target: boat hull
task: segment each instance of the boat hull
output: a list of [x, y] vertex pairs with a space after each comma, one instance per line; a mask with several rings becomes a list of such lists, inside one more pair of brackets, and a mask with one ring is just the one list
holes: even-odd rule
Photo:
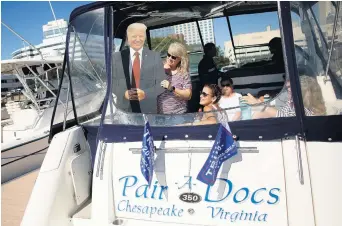
[[41, 167], [43, 161], [49, 145], [48, 142], [48, 135], [45, 135], [30, 141], [2, 150], [1, 155], [1, 184], [6, 183], [16, 178], [33, 171]]

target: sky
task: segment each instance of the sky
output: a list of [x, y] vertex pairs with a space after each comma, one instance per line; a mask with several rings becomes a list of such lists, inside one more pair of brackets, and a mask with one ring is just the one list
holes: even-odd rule
[[[243, 15], [233, 16], [229, 17], [233, 36], [235, 35], [248, 33], [266, 31], [266, 26], [270, 25], [272, 30], [279, 29], [279, 23], [277, 17], [277, 12], [271, 12], [269, 13], [251, 14], [247, 15]], [[226, 18], [219, 18], [214, 20], [214, 28], [215, 38], [216, 44], [220, 46], [223, 51], [224, 47], [224, 42], [230, 40], [229, 31]]]
[[[48, 22], [54, 20], [48, 1], [18, 1], [14, 2], [1, 2], [1, 20], [13, 29], [31, 43], [35, 45], [40, 44], [43, 38], [42, 26]], [[272, 29], [278, 29], [279, 27], [276, 12], [271, 13], [248, 15], [243, 15], [230, 17], [233, 35], [261, 31], [265, 31], [267, 25], [271, 25]], [[10, 59], [12, 52], [20, 48], [24, 47], [23, 42], [5, 27], [1, 24], [1, 59]], [[77, 1], [59, 1], [57, 2], [51, 1], [55, 14], [57, 19], [68, 19], [72, 10], [79, 6], [84, 5], [91, 2]], [[220, 18], [218, 19], [214, 19], [214, 29], [216, 44], [222, 47], [222, 51], [224, 48], [224, 42], [230, 40], [226, 18]]]
[[[43, 35], [42, 26], [49, 21], [53, 21], [54, 19], [50, 6], [48, 1], [27, 1], [5, 2], [1, 1], [1, 21], [10, 27], [32, 44], [36, 45], [41, 43], [43, 39]], [[5, 27], [1, 24], [1, 59], [7, 59], [11, 58], [11, 53], [20, 48], [24, 47], [22, 41]], [[79, 6], [90, 3], [91, 2], [77, 1], [79, 2], [73, 1], [66, 2], [58, 1], [59, 2], [50, 1], [54, 10], [57, 19], [64, 19], [68, 20], [72, 10]]]

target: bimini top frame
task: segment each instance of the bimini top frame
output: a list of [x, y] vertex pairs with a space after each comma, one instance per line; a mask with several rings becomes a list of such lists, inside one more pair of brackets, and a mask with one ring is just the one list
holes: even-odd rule
[[[277, 10], [277, 2], [200, 2], [202, 1], [194, 2], [166, 2], [162, 1], [160, 2], [97, 2], [76, 8], [70, 15], [70, 21], [72, 21], [78, 16], [86, 12], [97, 9], [112, 6], [115, 12], [114, 15], [114, 31], [116, 31], [116, 37], [124, 37], [125, 31], [125, 24], [128, 25], [135, 22], [144, 20], [144, 22], [148, 27], [153, 28], [168, 26], [170, 24], [175, 24], [176, 22], [183, 23], [190, 21], [194, 21], [197, 19], [205, 19], [219, 17], [223, 16], [223, 10], [228, 16], [235, 15], [268, 12]], [[171, 17], [165, 20], [166, 16]], [[120, 26], [120, 30], [116, 29]]]

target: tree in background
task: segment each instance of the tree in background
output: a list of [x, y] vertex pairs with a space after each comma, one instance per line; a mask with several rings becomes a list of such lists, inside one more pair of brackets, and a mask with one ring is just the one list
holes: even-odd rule
[[219, 47], [221, 46], [217, 46], [216, 48], [217, 52], [217, 56], [214, 59], [215, 62], [218, 69], [219, 69], [224, 66], [226, 66], [230, 64], [230, 60], [224, 56], [224, 51]]
[[159, 37], [151, 38], [151, 46], [152, 50], [156, 51], [161, 53], [162, 55], [167, 53], [168, 48], [170, 44], [174, 42], [178, 42], [182, 43], [186, 47], [189, 52], [194, 52], [203, 51], [202, 46], [201, 44], [194, 44], [188, 45], [184, 39], [185, 38], [181, 35], [177, 36], [178, 35], [169, 35], [171, 36], [163, 37]]
[[[180, 42], [180, 43], [184, 44], [189, 52], [199, 52], [203, 51], [202, 45], [200, 44], [195, 44], [187, 45], [183, 37], [181, 36], [175, 36], [169, 35], [171, 36], [163, 37], [159, 37], [151, 38], [151, 49], [155, 51], [160, 52], [162, 57], [165, 57], [167, 53], [169, 45], [174, 42]], [[218, 45], [217, 50], [217, 57], [214, 58], [214, 60], [218, 69], [219, 69], [224, 66], [226, 66], [230, 64], [229, 58], [224, 57], [224, 51]], [[192, 59], [192, 63], [194, 64], [198, 63], [196, 60]], [[199, 61], [202, 57], [202, 55], [201, 55]], [[194, 56], [192, 57], [196, 57], [198, 56]]]
[[179, 42], [183, 44], [188, 48], [188, 47], [186, 44], [184, 39], [178, 38], [175, 36], [169, 36], [165, 37], [161, 37], [151, 38], [151, 46], [152, 50], [156, 51], [161, 53], [162, 55], [167, 53], [168, 48], [171, 43], [175, 42]]
[[190, 44], [192, 45], [188, 45], [188, 51], [193, 52], [203, 52], [203, 49], [201, 44]]

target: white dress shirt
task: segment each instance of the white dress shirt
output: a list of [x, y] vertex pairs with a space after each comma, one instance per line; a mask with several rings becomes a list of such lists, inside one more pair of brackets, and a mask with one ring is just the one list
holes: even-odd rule
[[135, 55], [134, 56], [135, 52], [139, 52], [140, 64], [140, 69], [141, 67], [142, 61], [142, 57], [143, 47], [139, 50], [137, 51], [130, 47], [130, 53], [131, 65], [133, 69], [133, 64], [136, 56]]

